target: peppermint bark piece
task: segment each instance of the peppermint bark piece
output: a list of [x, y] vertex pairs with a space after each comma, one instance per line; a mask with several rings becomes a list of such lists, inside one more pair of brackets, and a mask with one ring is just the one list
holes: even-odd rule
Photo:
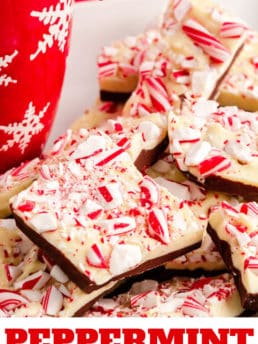
[[20, 164], [20, 166], [11, 169], [0, 175], [0, 218], [4, 218], [10, 216], [11, 212], [9, 205], [10, 198], [30, 185], [36, 178], [38, 171], [39, 161], [38, 157], [34, 159]]
[[170, 151], [175, 159], [179, 169], [191, 178], [207, 188], [210, 189], [244, 197], [249, 200], [258, 200], [258, 184], [256, 175], [258, 166], [257, 136], [258, 132], [257, 121], [258, 118], [256, 113], [251, 113], [240, 110], [236, 107], [219, 107], [218, 103], [193, 96], [188, 98], [184, 103], [182, 107], [181, 113], [177, 115], [171, 111], [169, 115], [169, 129]]
[[122, 116], [122, 106], [111, 102], [100, 102], [97, 107], [94, 107], [90, 109], [72, 125], [72, 129], [76, 131], [82, 128], [89, 128], [89, 123], [91, 123], [91, 129], [94, 122], [95, 127], [105, 132], [120, 147], [126, 150], [131, 157], [137, 167], [140, 171], [152, 164], [168, 145], [167, 132], [167, 118], [164, 114], [158, 113], [152, 113], [147, 118], [143, 116], [134, 118], [126, 116]]
[[125, 277], [137, 274], [162, 264], [167, 261], [199, 246], [203, 230], [200, 226], [195, 216], [187, 205], [181, 206], [179, 201], [163, 188], [158, 186], [151, 178], [142, 176], [138, 171], [127, 153], [112, 142], [108, 136], [98, 131], [91, 131], [82, 143], [67, 157], [67, 161], [62, 160], [59, 164], [44, 166], [44, 173], [33, 183], [31, 187], [20, 193], [12, 201], [13, 214], [22, 231], [47, 252], [76, 284], [84, 290], [88, 292], [99, 288], [112, 280], [118, 280]]
[[215, 245], [208, 234], [206, 230], [208, 224], [209, 212], [210, 208], [224, 200], [230, 202], [236, 202], [236, 199], [230, 197], [224, 194], [217, 192], [206, 191], [204, 188], [195, 183], [188, 180], [179, 170], [176, 166], [174, 159], [171, 155], [166, 155], [161, 159], [159, 160], [150, 168], [145, 172], [149, 175], [158, 183], [164, 187], [166, 187], [169, 192], [180, 199], [182, 203], [186, 203], [195, 214], [204, 228], [201, 247], [177, 258], [165, 264], [165, 268], [184, 272], [188, 274], [193, 272], [198, 273], [208, 272], [210, 274], [215, 274], [219, 271], [225, 271], [226, 267], [222, 258]]
[[219, 94], [217, 99], [220, 104], [224, 106], [235, 105], [247, 111], [258, 111], [258, 34], [254, 32], [250, 32], [243, 49], [230, 69], [219, 89]]
[[148, 30], [147, 32], [134, 36], [129, 36], [121, 41], [114, 42], [112, 45], [103, 47], [97, 60], [99, 85], [100, 91], [100, 98], [105, 101], [105, 100], [120, 101], [124, 102], [128, 99], [130, 95], [137, 86], [138, 80], [139, 67], [145, 54], [149, 54], [148, 49], [151, 45], [153, 54], [155, 50], [158, 52], [163, 44], [162, 36], [158, 30]]
[[[43, 317], [47, 316], [58, 317], [79, 315], [84, 313], [96, 299], [114, 287], [115, 283], [111, 282], [106, 286], [89, 294], [85, 293], [69, 280], [62, 270], [30, 241], [15, 225], [15, 221], [11, 219], [0, 220], [0, 317]], [[2, 248], [4, 251], [4, 256], [2, 253]]]
[[[112, 97], [109, 99], [125, 99], [136, 87], [143, 77], [147, 76], [162, 80], [165, 85], [169, 94], [173, 91], [182, 96], [187, 90], [196, 94], [200, 94], [208, 98], [214, 96], [217, 88], [238, 52], [242, 47], [245, 37], [246, 26], [236, 18], [228, 15], [225, 11], [210, 1], [177, 1], [171, 0], [164, 16], [160, 29], [151, 31], [133, 38], [131, 37], [122, 42], [104, 48], [98, 60], [101, 97]], [[225, 26], [228, 22], [238, 27], [237, 33], [233, 36], [225, 31]]]
[[176, 277], [168, 281], [159, 283], [154, 280], [146, 280], [133, 284], [130, 290], [126, 293], [118, 295], [111, 299], [101, 299], [94, 304], [90, 311], [85, 314], [86, 316], [101, 317], [136, 317], [134, 316], [146, 317], [231, 317], [240, 315], [243, 311], [238, 293], [232, 275], [228, 274], [223, 274], [212, 278], [207, 278], [201, 277], [200, 279], [188, 278], [180, 278]]
[[22, 163], [18, 166], [7, 171], [4, 174], [0, 175], [0, 218], [5, 218], [11, 214], [9, 203], [10, 198], [27, 188], [33, 181], [37, 179], [42, 163], [50, 164], [55, 162], [56, 157], [66, 153], [70, 146], [73, 145], [79, 144], [80, 140], [83, 135], [82, 130], [78, 129], [83, 127], [89, 129], [98, 125], [108, 119], [116, 118], [121, 111], [121, 106], [118, 105], [111, 102], [104, 102], [102, 103], [98, 103], [85, 113], [83, 117], [79, 119], [72, 125], [73, 134], [71, 130], [68, 130], [56, 139], [50, 149], [44, 151], [41, 157]]
[[225, 201], [220, 206], [214, 207], [210, 215], [208, 231], [212, 237], [218, 248], [229, 270], [233, 273], [238, 290], [240, 294], [243, 307], [253, 311], [258, 311], [258, 278], [257, 274], [258, 250], [257, 242], [258, 224], [258, 205], [256, 202], [242, 203], [237, 206], [233, 207]]

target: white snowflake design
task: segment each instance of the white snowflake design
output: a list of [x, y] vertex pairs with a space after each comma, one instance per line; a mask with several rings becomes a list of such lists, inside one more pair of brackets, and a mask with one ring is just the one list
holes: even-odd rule
[[59, 50], [63, 53], [65, 47], [68, 36], [69, 31], [68, 29], [72, 14], [72, 0], [61, 0], [55, 5], [57, 6], [52, 5], [48, 8], [45, 7], [42, 11], [32, 11], [31, 14], [32, 17], [36, 17], [45, 25], [49, 25], [48, 33], [43, 34], [43, 38], [38, 43], [37, 49], [34, 53], [30, 55], [30, 60], [34, 60], [40, 53], [45, 53], [47, 49], [53, 46], [54, 42], [57, 42]]
[[29, 104], [24, 116], [24, 118], [21, 122], [17, 122], [11, 123], [7, 126], [1, 126], [0, 124], [0, 129], [9, 135], [12, 135], [14, 138], [7, 140], [6, 144], [5, 144], [0, 147], [0, 151], [7, 151], [11, 148], [17, 143], [22, 155], [29, 144], [32, 137], [40, 132], [45, 126], [41, 123], [41, 120], [44, 116], [50, 104], [49, 101], [45, 106], [38, 114], [35, 111], [35, 107], [32, 101]]
[[[10, 55], [5, 55], [4, 57], [0, 57], [0, 71], [1, 73], [2, 69], [7, 68], [9, 64], [11, 64], [14, 58], [18, 55], [18, 51], [16, 50]], [[0, 86], [7, 86], [11, 83], [17, 83], [17, 80], [14, 79], [6, 74], [0, 74]]]

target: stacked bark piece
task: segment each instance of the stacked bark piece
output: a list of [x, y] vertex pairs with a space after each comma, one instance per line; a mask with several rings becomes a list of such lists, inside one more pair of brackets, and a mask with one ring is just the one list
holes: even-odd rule
[[[257, 138], [258, 134], [257, 114], [244, 111], [227, 102], [230, 79], [238, 78], [236, 66], [247, 59], [256, 67], [254, 36], [243, 23], [209, 1], [191, 0], [170, 0], [159, 27], [104, 48], [98, 60], [101, 101], [77, 120], [69, 130], [56, 140], [52, 148], [39, 158], [6, 172], [0, 179], [2, 205], [1, 216], [11, 216], [15, 219], [2, 219], [0, 225], [0, 316], [73, 316], [77, 315], [96, 316], [237, 316], [246, 311], [258, 311], [258, 292], [256, 288], [258, 252], [257, 235], [258, 229], [258, 187], [256, 175], [258, 166]], [[252, 97], [242, 98], [238, 105], [253, 109], [255, 94], [253, 90]], [[231, 93], [243, 95], [237, 86]], [[250, 72], [250, 85], [257, 82]], [[100, 298], [112, 291], [114, 296], [107, 298]], [[214, 100], [218, 95], [224, 107]], [[245, 53], [249, 45], [253, 53]]]

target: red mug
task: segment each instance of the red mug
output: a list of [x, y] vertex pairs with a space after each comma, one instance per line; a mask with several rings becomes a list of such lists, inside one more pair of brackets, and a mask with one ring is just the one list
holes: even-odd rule
[[54, 120], [60, 96], [65, 72], [72, 18], [72, 0], [1, 0], [0, 28], [0, 174], [23, 161], [33, 158], [41, 154]]

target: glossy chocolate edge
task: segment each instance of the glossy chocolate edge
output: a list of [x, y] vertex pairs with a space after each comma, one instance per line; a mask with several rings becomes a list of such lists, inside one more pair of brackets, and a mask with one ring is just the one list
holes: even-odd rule
[[214, 175], [207, 177], [203, 183], [198, 180], [194, 175], [188, 172], [181, 171], [187, 178], [201, 186], [205, 187], [208, 190], [222, 192], [228, 194], [232, 196], [239, 196], [243, 197], [247, 201], [258, 201], [258, 188], [252, 185], [248, 185], [243, 183], [223, 178], [219, 176]]
[[99, 93], [100, 93], [100, 97], [101, 101], [105, 101], [120, 102], [124, 103], [125, 102], [130, 98], [131, 94], [130, 92], [115, 92], [103, 90], [100, 90]]
[[156, 162], [167, 147], [169, 142], [168, 137], [167, 135], [158, 145], [151, 149], [147, 150], [142, 150], [134, 162], [134, 164], [139, 171], [145, 171], [145, 169], [149, 167]]
[[46, 252], [48, 256], [54, 260], [68, 276], [70, 279], [72, 281], [87, 293], [100, 288], [112, 281], [116, 281], [128, 277], [139, 274], [159, 266], [181, 255], [183, 255], [201, 246], [201, 241], [196, 242], [191, 245], [158, 257], [152, 259], [144, 262], [138, 266], [122, 274], [116, 276], [112, 279], [101, 285], [97, 285], [86, 276], [80, 272], [72, 262], [60, 251], [34, 230], [27, 225], [19, 216], [13, 213], [14, 218], [16, 222], [18, 228], [32, 241], [44, 251]]
[[258, 311], [258, 293], [254, 294], [255, 293], [248, 293], [248, 292], [243, 284], [241, 277], [241, 273], [234, 265], [232, 260], [231, 249], [230, 244], [224, 240], [221, 240], [218, 235], [214, 228], [208, 223], [207, 231], [211, 237], [218, 249], [226, 265], [232, 274], [233, 274], [236, 285], [239, 292], [243, 308], [252, 311]]

